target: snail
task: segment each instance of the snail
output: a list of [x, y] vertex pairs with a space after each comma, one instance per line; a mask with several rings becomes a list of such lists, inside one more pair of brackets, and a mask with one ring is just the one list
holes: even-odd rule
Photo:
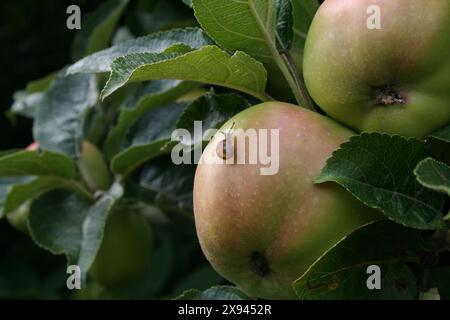
[[224, 160], [232, 159], [235, 155], [235, 147], [233, 135], [231, 131], [234, 128], [235, 124], [233, 121], [233, 124], [225, 135], [225, 138], [219, 142], [216, 148], [216, 152], [218, 157]]

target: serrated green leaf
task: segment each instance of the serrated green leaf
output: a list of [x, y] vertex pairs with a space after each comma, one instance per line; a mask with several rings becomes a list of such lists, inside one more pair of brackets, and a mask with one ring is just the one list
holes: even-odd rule
[[445, 142], [450, 143], [450, 125], [449, 125], [437, 131], [430, 135], [430, 137], [437, 139], [438, 139]]
[[94, 75], [72, 75], [67, 77], [59, 76], [52, 84], [43, 97], [35, 115], [35, 119], [33, 127], [33, 134], [41, 149], [60, 152], [74, 158], [79, 154], [80, 145], [83, 133], [83, 129], [84, 119], [89, 109], [93, 107], [98, 101], [98, 91], [97, 82]]
[[191, 289], [184, 292], [183, 294], [173, 300], [250, 300], [250, 298], [248, 297], [238, 289], [236, 287], [228, 286], [216, 286], [203, 291], [195, 290]]
[[277, 43], [281, 50], [286, 50], [290, 47], [293, 37], [293, 25], [292, 8], [290, 0], [275, 0], [277, 12], [276, 27], [278, 37], [278, 41]]
[[83, 19], [83, 27], [77, 34], [74, 40], [72, 48], [72, 56], [75, 61], [85, 56], [108, 47], [112, 33], [128, 2], [128, 0], [109, 0], [102, 4], [93, 12], [86, 15]]
[[64, 155], [48, 151], [39, 152], [35, 151], [20, 151], [0, 157], [0, 176], [3, 177], [10, 176], [8, 177], [17, 176], [47, 176], [47, 175], [60, 177], [70, 179], [75, 176], [76, 170], [74, 162]]
[[36, 199], [31, 206], [29, 219], [30, 233], [33, 239], [38, 245], [54, 254], [65, 254], [69, 264], [76, 264], [81, 245], [82, 233], [81, 226], [86, 216], [86, 212], [91, 204], [87, 201], [69, 192], [58, 190], [54, 190]]
[[181, 0], [183, 3], [192, 8], [192, 0]]
[[172, 163], [170, 157], [161, 157], [151, 161], [143, 166], [139, 178], [139, 185], [144, 189], [154, 193], [153, 199], [146, 199], [146, 202], [150, 203], [169, 212], [182, 212], [193, 213], [193, 203], [192, 192], [196, 166], [187, 164], [183, 165], [176, 165]]
[[31, 206], [29, 219], [30, 233], [34, 241], [43, 248], [57, 255], [62, 254], [66, 255], [68, 264], [74, 264], [79, 265], [83, 281], [94, 260], [102, 241], [105, 224], [108, 216], [113, 207], [122, 195], [123, 191], [121, 187], [116, 184], [94, 204], [80, 197], [73, 193], [61, 190], [50, 191], [34, 200]]
[[194, 289], [190, 289], [185, 291], [180, 295], [173, 299], [176, 300], [197, 300], [200, 296], [202, 291]]
[[168, 31], [160, 32], [120, 43], [112, 47], [93, 54], [82, 59], [71, 66], [67, 70], [67, 74], [82, 73], [99, 73], [111, 71], [110, 65], [116, 58], [134, 53], [141, 53], [145, 52], [158, 53], [164, 52], [168, 48], [177, 44], [184, 44], [194, 49], [199, 48], [213, 43], [210, 38], [199, 28], [187, 28], [185, 29], [176, 29]]
[[[415, 262], [419, 260], [416, 253], [422, 249], [422, 241], [419, 231], [408, 229], [389, 221], [385, 220], [366, 225], [357, 230], [339, 242], [314, 263], [307, 272], [294, 282], [294, 289], [300, 299], [414, 299], [417, 294], [417, 280], [404, 262]], [[381, 272], [381, 288], [369, 290], [367, 284], [369, 276], [374, 272], [368, 273], [367, 267], [377, 265]]]
[[35, 177], [30, 177], [27, 176], [23, 177], [11, 177], [3, 178], [5, 177], [0, 178], [0, 219], [5, 215], [7, 211], [5, 210], [4, 209], [4, 203], [6, 200], [7, 196], [13, 187], [18, 184], [25, 183], [29, 182], [35, 179]]
[[293, 30], [294, 34], [292, 46], [292, 51], [298, 54], [303, 54], [306, 37], [312, 21], [318, 8], [319, 8], [319, 4], [317, 0], [291, 0], [293, 11]]
[[241, 91], [253, 96], [261, 100], [267, 100], [265, 92], [267, 73], [263, 65], [249, 56], [242, 52], [236, 52], [231, 56], [216, 46], [206, 46], [192, 51], [184, 46], [171, 47], [167, 52], [157, 54], [151, 53], [145, 53], [133, 54], [117, 58], [111, 65], [112, 71], [109, 79], [102, 92], [102, 97], [105, 98], [121, 87], [130, 82], [165, 79], [174, 79], [194, 81], [217, 85]]
[[276, 48], [276, 7], [275, 0], [245, 0], [241, 1], [231, 0], [193, 0], [193, 4], [195, 16], [204, 30], [219, 44], [225, 48], [232, 51], [240, 50], [247, 53], [259, 60], [265, 62], [270, 62], [273, 58], [273, 52]]
[[44, 92], [37, 92], [28, 94], [24, 91], [16, 91], [13, 96], [14, 101], [11, 108], [11, 112], [29, 118], [33, 119], [36, 108], [41, 104], [42, 99], [44, 95]]
[[352, 137], [349, 142], [344, 143], [339, 150], [335, 151], [332, 156], [327, 162], [320, 175], [316, 179], [317, 183], [332, 181], [339, 183], [367, 206], [381, 210], [386, 216], [396, 222], [409, 227], [420, 229], [438, 229], [446, 226], [442, 216], [443, 197], [427, 189], [418, 183], [413, 172], [418, 162], [427, 157], [425, 145], [422, 141], [395, 136], [373, 133], [365, 133], [359, 136]]
[[205, 265], [196, 269], [190, 273], [183, 279], [177, 283], [173, 296], [179, 295], [188, 290], [196, 289], [199, 290], [207, 290], [208, 288], [222, 284], [224, 281], [222, 277], [209, 265]]
[[85, 218], [83, 221], [81, 226], [82, 236], [80, 243], [80, 250], [77, 259], [77, 264], [80, 268], [82, 272], [82, 277], [84, 280], [88, 271], [94, 262], [98, 251], [99, 250], [103, 239], [104, 231], [107, 219], [115, 204], [122, 195], [123, 191], [119, 185], [112, 186], [117, 190], [117, 194], [112, 194], [110, 193], [106, 194], [98, 201], [93, 205], [87, 209]]
[[20, 91], [15, 92], [13, 98], [15, 99], [11, 108], [11, 112], [17, 114], [30, 118], [34, 118], [35, 110], [40, 104], [45, 92], [56, 77], [58, 73], [54, 72], [40, 79], [32, 81], [28, 83], [25, 89]]
[[130, 30], [126, 27], [125, 26], [123, 27], [119, 27], [116, 32], [115, 32], [111, 41], [113, 46], [120, 44], [120, 43], [134, 39], [134, 37]]
[[418, 181], [424, 186], [434, 191], [446, 193], [450, 196], [450, 167], [444, 163], [435, 160], [431, 158], [428, 158], [421, 161], [417, 166], [414, 171]]
[[433, 158], [450, 166], [450, 150], [449, 146], [450, 140], [450, 126], [447, 126], [433, 133], [426, 138], [426, 144], [429, 149], [431, 154]]
[[25, 183], [17, 184], [13, 185], [8, 193], [3, 206], [5, 213], [9, 213], [18, 208], [28, 200], [33, 199], [38, 196], [43, 194], [51, 190], [63, 187], [67, 183], [62, 179], [58, 177], [50, 176], [44, 176], [42, 177], [37, 177], [30, 181]]
[[119, 151], [124, 141], [125, 136], [129, 128], [143, 115], [155, 107], [169, 103], [181, 96], [190, 90], [198, 86], [198, 84], [190, 82], [175, 80], [161, 80], [159, 81], [153, 81], [149, 83], [144, 83], [139, 87], [134, 92], [124, 103], [121, 108], [117, 124], [109, 133], [104, 145], [104, 150], [106, 157], [110, 159]]
[[127, 147], [113, 158], [111, 163], [111, 167], [114, 173], [125, 175], [131, 172], [143, 163], [164, 153], [163, 147], [170, 141], [172, 132], [175, 128], [176, 122], [185, 107], [185, 104], [173, 103], [169, 105], [159, 106], [154, 108], [146, 114], [137, 122], [131, 127], [128, 133], [128, 140]]

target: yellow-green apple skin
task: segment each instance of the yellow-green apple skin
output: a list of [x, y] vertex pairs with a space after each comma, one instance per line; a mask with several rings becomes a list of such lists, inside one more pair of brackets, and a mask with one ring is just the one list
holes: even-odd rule
[[[328, 114], [335, 119], [358, 131], [369, 131], [382, 132], [420, 138], [450, 123], [450, 0], [326, 0], [321, 6], [316, 14], [308, 34], [305, 48], [303, 68], [306, 85], [313, 99]], [[379, 7], [380, 29], [375, 28], [376, 16]]]
[[291, 104], [276, 102], [268, 102], [247, 109], [230, 119], [222, 128], [221, 132], [236, 132], [229, 129], [279, 129], [279, 171], [273, 175], [261, 175], [260, 168], [268, 166], [260, 164], [215, 164], [201, 160], [207, 157], [213, 157], [222, 136], [216, 134], [205, 149], [196, 172], [194, 186], [194, 208], [197, 233], [203, 252], [215, 270], [250, 296], [268, 299], [296, 299], [291, 283], [302, 275], [324, 252], [358, 227], [380, 218], [380, 214], [364, 206], [338, 185], [332, 183], [314, 184], [314, 178], [318, 176], [332, 152], [351, 137], [354, 133], [326, 117]]
[[90, 270], [90, 275], [99, 283], [108, 288], [115, 288], [133, 284], [143, 277], [148, 267], [153, 249], [153, 235], [151, 227], [144, 217], [128, 210], [116, 210], [109, 215], [105, 228], [102, 243], [95, 260]]

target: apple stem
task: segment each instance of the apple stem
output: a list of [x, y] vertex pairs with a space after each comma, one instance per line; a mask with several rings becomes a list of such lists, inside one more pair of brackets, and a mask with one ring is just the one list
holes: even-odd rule
[[[311, 110], [314, 110], [314, 106], [311, 102], [306, 90], [301, 89], [307, 87], [302, 85], [296, 79], [295, 75], [297, 71], [295, 64], [289, 63], [289, 59], [283, 58], [279, 51], [277, 47], [277, 43], [281, 44], [284, 48], [283, 44], [277, 32], [275, 32], [275, 35], [268, 31], [265, 21], [263, 21], [259, 15], [254, 2], [250, 0], [249, 7], [253, 14], [261, 32], [266, 40], [272, 56], [275, 62], [279, 68], [283, 75], [287, 81], [294, 95], [296, 100], [299, 105]], [[283, 51], [287, 51], [285, 48]]]
[[296, 83], [296, 85], [299, 90], [301, 96], [303, 100], [304, 106], [305, 107], [313, 111], [317, 111], [315, 107], [311, 97], [308, 92], [305, 85], [303, 77], [298, 71], [299, 69], [295, 62], [290, 53], [286, 50], [281, 54], [293, 77]]
[[298, 67], [295, 62], [292, 58], [287, 48], [283, 46], [283, 42], [280, 38], [278, 34], [276, 34], [276, 40], [282, 48], [280, 51], [275, 46], [271, 46], [271, 51], [276, 63], [280, 69], [288, 83], [294, 95], [296, 100], [299, 105], [313, 111], [316, 111], [314, 105], [310, 96], [307, 90], [302, 77], [298, 71]]

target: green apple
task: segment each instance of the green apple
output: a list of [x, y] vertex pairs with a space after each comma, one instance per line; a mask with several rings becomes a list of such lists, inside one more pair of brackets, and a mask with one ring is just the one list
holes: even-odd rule
[[354, 133], [328, 118], [321, 115], [293, 105], [279, 102], [268, 102], [246, 109], [225, 123], [221, 130], [226, 136], [228, 141], [234, 141], [236, 129], [279, 129], [278, 173], [271, 175], [261, 175], [260, 169], [267, 166], [259, 161], [255, 164], [240, 164], [237, 160], [227, 164], [214, 163], [203, 159], [213, 159], [223, 142], [223, 135], [216, 134], [205, 149], [196, 172], [194, 186], [194, 208], [197, 233], [203, 251], [215, 270], [250, 296], [268, 299], [296, 298], [291, 283], [304, 273], [324, 252], [358, 227], [380, 218], [380, 214], [366, 207], [335, 183], [314, 184], [314, 178], [318, 176], [331, 154]]
[[317, 12], [307, 36], [303, 66], [305, 82], [312, 97], [323, 110], [335, 119], [358, 131], [375, 131], [414, 137], [422, 137], [450, 123], [450, 0], [360, 0], [356, 1], [326, 0]]
[[107, 165], [102, 154], [98, 148], [90, 142], [86, 140], [82, 142], [82, 152], [78, 161], [78, 166], [81, 174], [84, 180], [88, 186], [92, 191], [104, 190], [108, 190], [112, 182], [112, 178]]
[[109, 288], [114, 288], [124, 286], [136, 282], [144, 275], [149, 263], [153, 246], [153, 239], [151, 227], [144, 217], [128, 210], [115, 209], [109, 216], [106, 224], [102, 243], [95, 260], [90, 270], [90, 274], [96, 281]]

